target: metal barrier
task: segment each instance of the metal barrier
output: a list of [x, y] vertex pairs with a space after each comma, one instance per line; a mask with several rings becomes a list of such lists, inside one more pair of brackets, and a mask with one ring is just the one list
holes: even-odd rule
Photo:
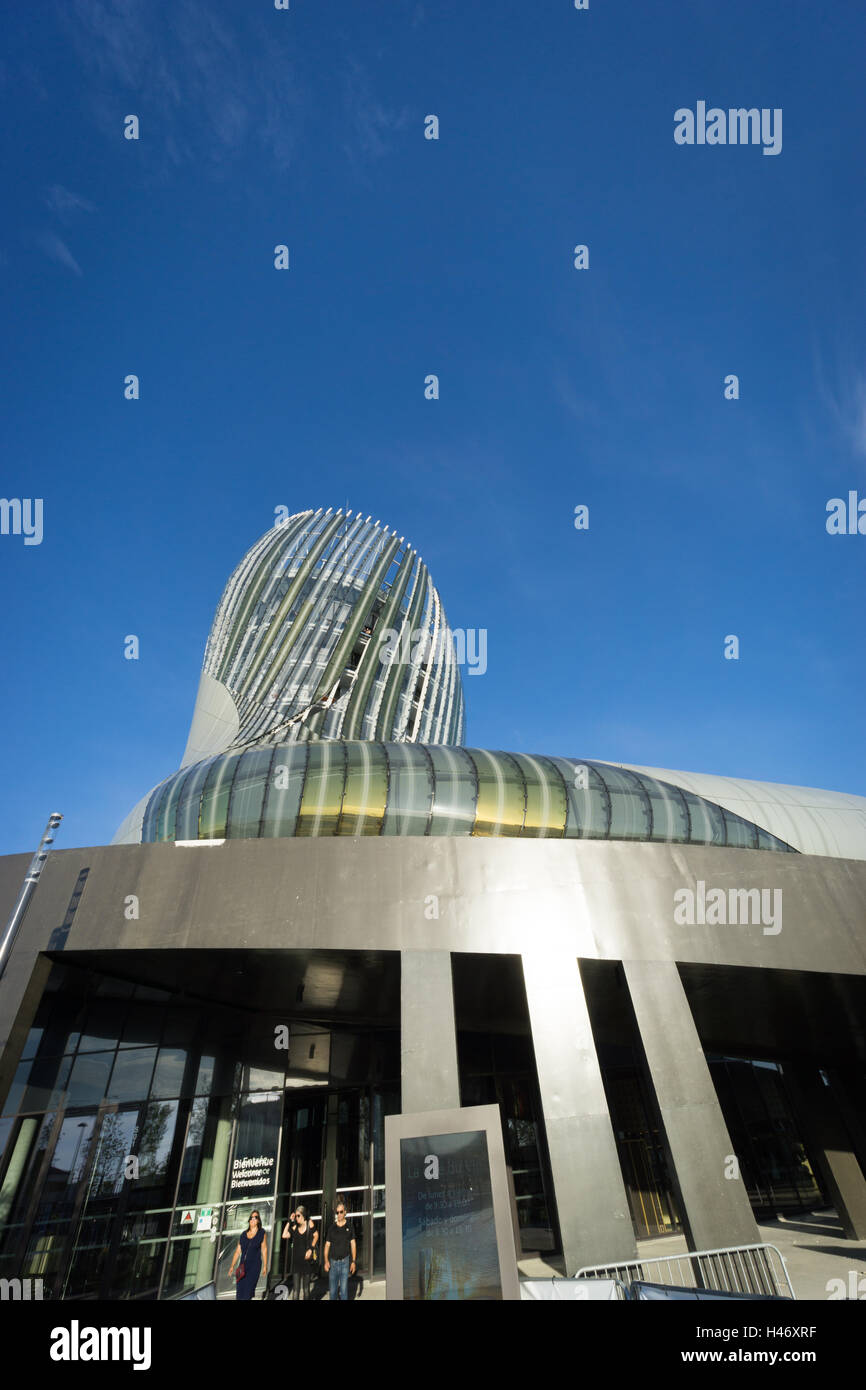
[[637, 1280], [662, 1283], [676, 1287], [705, 1289], [725, 1293], [738, 1293], [757, 1296], [774, 1296], [795, 1299], [785, 1260], [776, 1246], [768, 1244], [754, 1244], [641, 1259], [580, 1268], [574, 1278], [616, 1278], [627, 1284]]
[[520, 1280], [520, 1299], [530, 1301], [626, 1301], [629, 1297], [629, 1291], [622, 1282], [614, 1278], [589, 1278], [585, 1279], [554, 1277], [549, 1279], [531, 1278]]

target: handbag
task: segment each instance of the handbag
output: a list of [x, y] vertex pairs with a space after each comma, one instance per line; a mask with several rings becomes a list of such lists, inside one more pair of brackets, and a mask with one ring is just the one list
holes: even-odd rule
[[239, 1282], [244, 1278], [246, 1273], [244, 1261], [241, 1261], [238, 1266], [235, 1273], [236, 1280]]

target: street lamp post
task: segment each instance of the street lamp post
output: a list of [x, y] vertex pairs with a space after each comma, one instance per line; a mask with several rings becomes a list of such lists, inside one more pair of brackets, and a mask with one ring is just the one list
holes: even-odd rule
[[56, 831], [63, 816], [58, 813], [52, 813], [35, 855], [32, 859], [17, 899], [0, 941], [0, 979], [3, 976], [16, 938], [31, 898], [38, 882]]

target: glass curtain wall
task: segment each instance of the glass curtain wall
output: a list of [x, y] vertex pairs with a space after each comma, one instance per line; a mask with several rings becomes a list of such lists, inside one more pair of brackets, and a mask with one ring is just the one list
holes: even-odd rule
[[[384, 1261], [384, 1116], [399, 1110], [399, 1038], [396, 1030], [291, 1024], [290, 1062], [274, 1060], [272, 1023], [229, 1008], [194, 1006], [162, 991], [55, 965], [0, 1120], [0, 1277], [42, 1278], [45, 1298], [165, 1298], [208, 1283], [216, 1276], [219, 1295], [234, 1295], [227, 1273], [232, 1253], [254, 1207], [261, 1211], [278, 1274], [281, 1224], [302, 1198], [320, 1223], [328, 1218], [335, 1193], [344, 1191], [355, 1225], [361, 1266], [379, 1273]], [[270, 1055], [263, 1053], [262, 1037], [271, 1039]]]
[[798, 1123], [785, 1087], [783, 1063], [709, 1054], [708, 1063], [750, 1200], [754, 1210], [807, 1209], [828, 1201], [800, 1136]]

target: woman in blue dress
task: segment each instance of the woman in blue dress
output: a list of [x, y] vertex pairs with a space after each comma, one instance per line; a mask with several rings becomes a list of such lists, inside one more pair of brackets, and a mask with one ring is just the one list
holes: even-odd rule
[[267, 1243], [266, 1234], [262, 1226], [259, 1211], [253, 1210], [250, 1215], [247, 1231], [241, 1234], [229, 1271], [229, 1277], [233, 1276], [236, 1266], [239, 1262], [244, 1271], [243, 1276], [237, 1280], [236, 1293], [237, 1300], [252, 1300], [261, 1272], [267, 1277]]

